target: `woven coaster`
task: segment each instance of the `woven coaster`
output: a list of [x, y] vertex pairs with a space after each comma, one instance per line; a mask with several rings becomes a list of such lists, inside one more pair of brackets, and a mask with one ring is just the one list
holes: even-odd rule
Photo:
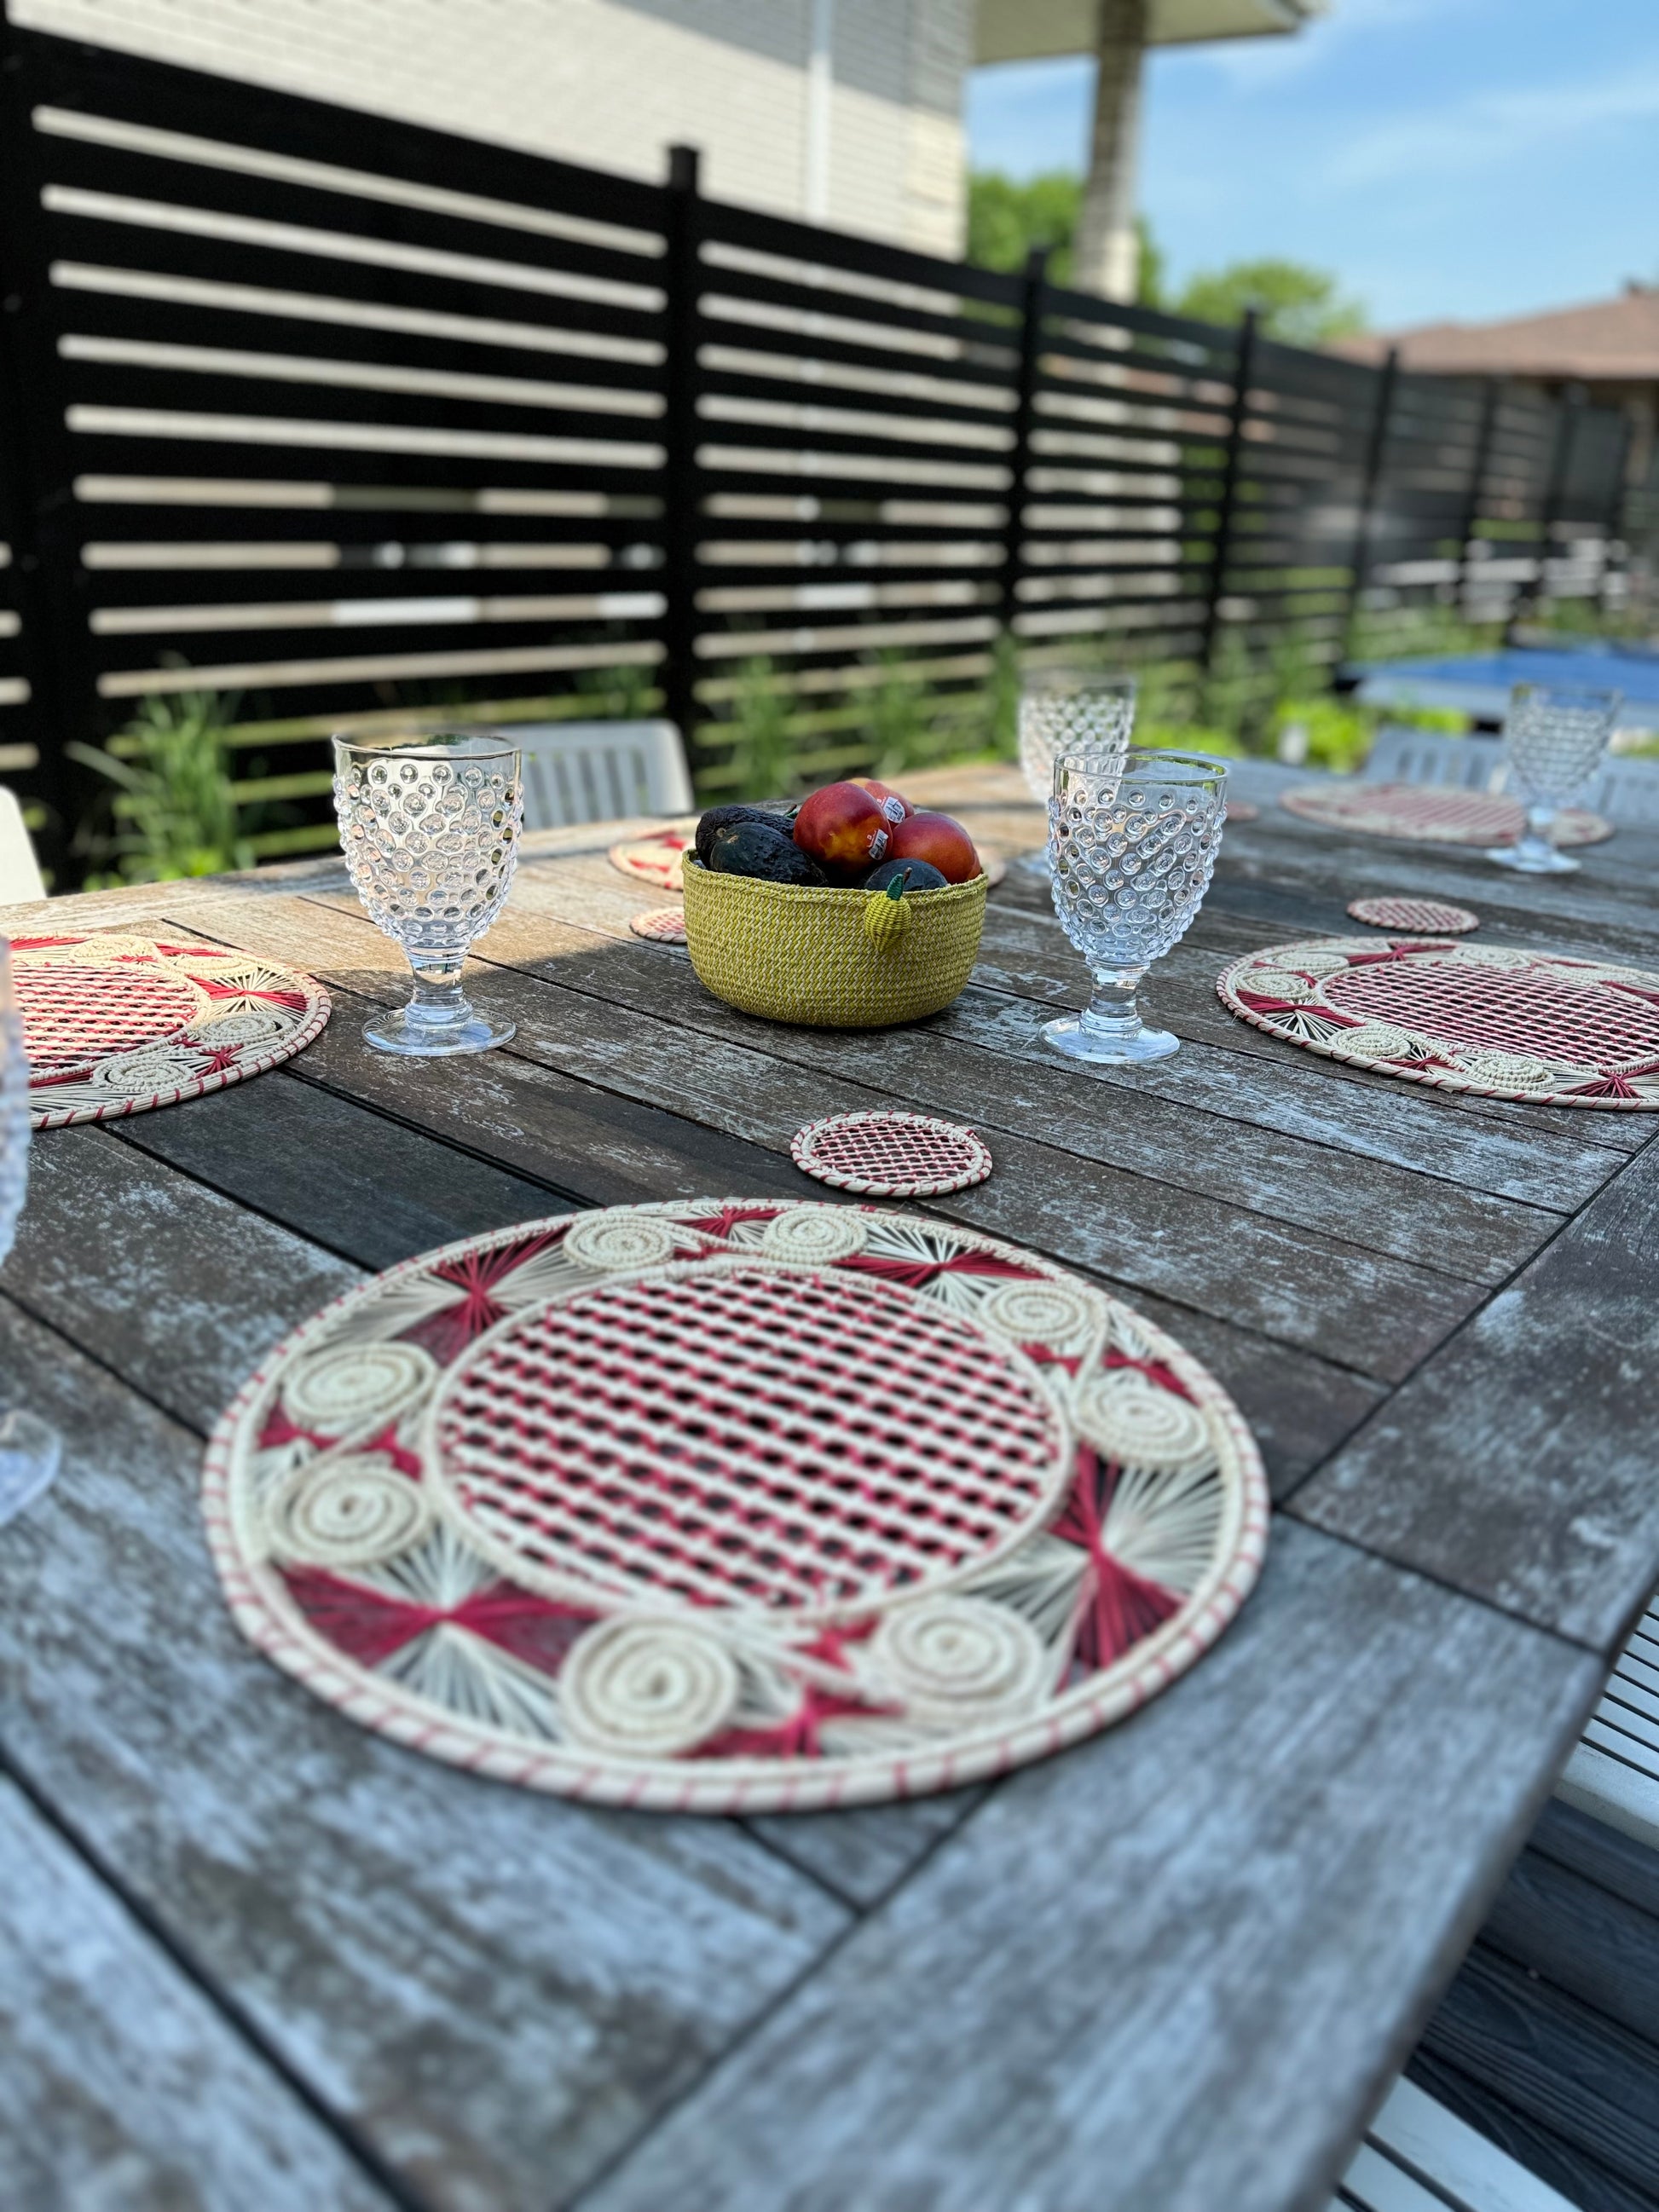
[[607, 858], [611, 865], [627, 876], [659, 890], [678, 892], [682, 889], [681, 864], [684, 854], [695, 850], [695, 821], [674, 824], [640, 838], [621, 842], [608, 848]]
[[634, 935], [647, 941], [683, 945], [688, 940], [683, 908], [666, 908], [636, 913], [629, 917], [629, 927]]
[[198, 1096], [253, 1076], [293, 1056], [315, 1038], [328, 1020], [331, 1002], [319, 983], [279, 963], [228, 949], [112, 933], [15, 938], [11, 956], [29, 1068], [31, 1126], [40, 1129], [137, 1113]]
[[1352, 901], [1346, 908], [1349, 915], [1370, 926], [1395, 931], [1439, 935], [1457, 935], [1470, 933], [1480, 927], [1479, 916], [1468, 908], [1452, 903], [1403, 896], [1384, 896]]
[[829, 1117], [802, 1127], [791, 1141], [791, 1157], [802, 1171], [829, 1185], [862, 1194], [890, 1199], [942, 1194], [968, 1188], [988, 1177], [993, 1164], [989, 1151], [974, 1130], [936, 1118], [901, 1111], [868, 1110]]
[[1613, 1109], [1659, 1109], [1659, 973], [1519, 950], [1368, 939], [1316, 940], [1269, 948], [1234, 963], [1218, 980], [1218, 994], [1232, 1012], [1260, 1029], [1319, 1054], [1423, 1084], [1535, 1103]]
[[611, 1802], [710, 1813], [836, 1806], [946, 1789], [1044, 1755], [1109, 1724], [1160, 1692], [1220, 1635], [1255, 1582], [1265, 1550], [1269, 1504], [1255, 1442], [1225, 1393], [1176, 1341], [1097, 1288], [1036, 1256], [961, 1227], [868, 1208], [771, 1199], [615, 1207], [514, 1226], [413, 1260], [351, 1291], [279, 1344], [217, 1425], [204, 1469], [206, 1530], [233, 1614], [258, 1648], [355, 1719], [429, 1754], [518, 1784]]
[[1230, 799], [1226, 802], [1224, 820], [1228, 823], [1248, 823], [1259, 819], [1261, 810], [1257, 804], [1243, 799]]
[[[1409, 842], [1477, 848], [1501, 847], [1516, 842], [1524, 825], [1524, 810], [1515, 798], [1446, 787], [1334, 781], [1282, 793], [1280, 803], [1291, 812], [1322, 825]], [[1613, 836], [1612, 826], [1601, 817], [1583, 810], [1566, 809], [1556, 814], [1553, 834], [1558, 846], [1582, 845], [1602, 841]]]

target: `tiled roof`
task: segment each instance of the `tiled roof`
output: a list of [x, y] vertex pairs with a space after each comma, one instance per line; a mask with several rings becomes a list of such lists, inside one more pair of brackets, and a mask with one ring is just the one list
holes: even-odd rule
[[1398, 345], [1402, 367], [1440, 374], [1500, 374], [1601, 382], [1659, 381], [1659, 288], [1631, 286], [1616, 299], [1534, 315], [1482, 324], [1443, 322], [1386, 334], [1373, 333], [1334, 342], [1329, 349], [1353, 359], [1377, 362], [1392, 345]]

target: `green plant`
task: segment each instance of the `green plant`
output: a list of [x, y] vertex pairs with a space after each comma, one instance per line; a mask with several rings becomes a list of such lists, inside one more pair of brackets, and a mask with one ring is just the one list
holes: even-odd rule
[[867, 696], [866, 720], [878, 778], [893, 779], [931, 756], [933, 727], [930, 687], [907, 672], [902, 653], [890, 648], [878, 654], [878, 679]]
[[1350, 773], [1362, 766], [1375, 738], [1376, 717], [1367, 710], [1352, 708], [1328, 695], [1279, 700], [1273, 715], [1274, 733], [1280, 757], [1340, 773]]
[[252, 865], [252, 854], [240, 827], [225, 738], [231, 708], [213, 691], [199, 691], [155, 696], [146, 701], [127, 728], [105, 750], [70, 742], [66, 751], [112, 784], [112, 830], [88, 830], [76, 838], [77, 848], [96, 860], [114, 860], [116, 881], [139, 883], [201, 876]]
[[732, 764], [738, 792], [748, 799], [787, 795], [792, 781], [793, 748], [790, 725], [793, 702], [790, 690], [767, 657], [757, 657], [745, 661], [740, 670], [730, 720], [733, 736]]
[[576, 678], [576, 689], [589, 700], [597, 718], [629, 720], [646, 719], [656, 699], [656, 672], [649, 666], [635, 663], [623, 663], [613, 666], [584, 671]]
[[1005, 629], [999, 633], [992, 650], [992, 667], [985, 689], [985, 740], [988, 750], [996, 757], [1013, 760], [1018, 750], [1018, 706], [1022, 678], [1020, 647], [1012, 631]]
[[1367, 317], [1361, 303], [1341, 295], [1338, 279], [1328, 273], [1290, 260], [1272, 257], [1236, 263], [1220, 270], [1194, 274], [1174, 303], [1176, 313], [1226, 326], [1240, 321], [1247, 307], [1255, 306], [1263, 333], [1292, 345], [1313, 346], [1364, 330]]

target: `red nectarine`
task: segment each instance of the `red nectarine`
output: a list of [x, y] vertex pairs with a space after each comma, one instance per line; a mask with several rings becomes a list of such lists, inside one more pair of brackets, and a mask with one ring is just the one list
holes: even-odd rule
[[895, 826], [888, 849], [890, 858], [926, 860], [954, 884], [970, 881], [981, 872], [981, 864], [970, 837], [959, 823], [944, 813], [920, 811]]
[[871, 794], [881, 807], [890, 823], [894, 825], [912, 815], [915, 811], [909, 802], [890, 787], [874, 778], [854, 779], [859, 787]]
[[875, 797], [855, 783], [843, 781], [828, 785], [811, 793], [802, 804], [794, 821], [793, 833], [796, 843], [817, 860], [832, 867], [862, 872], [888, 854], [890, 825]]

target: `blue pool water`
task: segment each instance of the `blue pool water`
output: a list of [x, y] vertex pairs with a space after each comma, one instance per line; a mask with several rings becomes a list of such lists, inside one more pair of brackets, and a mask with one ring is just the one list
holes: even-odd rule
[[1435, 707], [1459, 709], [1486, 719], [1501, 718], [1511, 685], [1522, 680], [1554, 686], [1606, 689], [1621, 692], [1626, 702], [1621, 726], [1659, 729], [1659, 649], [1640, 646], [1591, 642], [1567, 649], [1514, 648], [1490, 653], [1361, 664], [1350, 672], [1359, 678], [1358, 696], [1363, 701], [1387, 707]]

